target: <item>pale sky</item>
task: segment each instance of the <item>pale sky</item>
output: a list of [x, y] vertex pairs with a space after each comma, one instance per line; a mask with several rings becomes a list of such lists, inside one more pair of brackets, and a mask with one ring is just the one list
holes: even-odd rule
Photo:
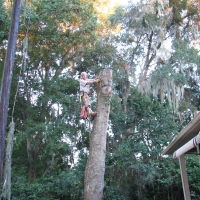
[[129, 1], [136, 3], [140, 1], [141, 0], [110, 0], [110, 2], [114, 3], [112, 4], [118, 3], [123, 4], [121, 5], [128, 4]]

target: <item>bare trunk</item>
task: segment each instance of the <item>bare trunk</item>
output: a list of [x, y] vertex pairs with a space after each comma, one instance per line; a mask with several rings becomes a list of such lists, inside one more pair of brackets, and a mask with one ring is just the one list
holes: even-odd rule
[[101, 200], [103, 195], [104, 182], [105, 164], [106, 145], [107, 129], [110, 110], [110, 102], [112, 90], [112, 69], [105, 69], [101, 71], [100, 76], [101, 80], [98, 84], [97, 99], [97, 111], [98, 113], [94, 121], [92, 132], [90, 138], [90, 148], [89, 155], [85, 171], [84, 188], [84, 200]]
[[16, 48], [16, 44], [18, 32], [18, 30], [20, 18], [21, 0], [15, 0], [14, 2], [12, 14], [12, 22], [10, 27], [7, 51], [4, 64], [4, 69], [0, 91], [0, 182], [2, 182], [3, 161], [4, 159], [4, 151], [5, 135], [7, 123], [8, 109], [10, 96], [10, 92], [11, 86], [14, 63]]

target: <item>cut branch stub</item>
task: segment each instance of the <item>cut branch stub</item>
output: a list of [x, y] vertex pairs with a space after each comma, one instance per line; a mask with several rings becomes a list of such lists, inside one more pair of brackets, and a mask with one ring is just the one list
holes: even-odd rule
[[101, 95], [106, 96], [108, 96], [112, 94], [112, 71], [109, 69], [105, 69], [101, 71], [100, 74], [100, 83], [98, 85], [98, 89], [99, 87], [98, 91], [99, 91]]

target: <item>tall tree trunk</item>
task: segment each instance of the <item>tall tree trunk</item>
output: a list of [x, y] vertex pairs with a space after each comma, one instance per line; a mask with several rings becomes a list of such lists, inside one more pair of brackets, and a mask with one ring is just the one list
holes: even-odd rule
[[12, 21], [10, 29], [6, 56], [4, 64], [4, 69], [1, 87], [0, 94], [0, 182], [2, 182], [2, 171], [3, 169], [4, 151], [5, 135], [7, 122], [8, 108], [10, 95], [10, 91], [12, 78], [14, 63], [15, 54], [16, 50], [16, 44], [18, 32], [18, 29], [20, 18], [21, 0], [15, 0], [13, 7], [12, 16]]
[[97, 111], [98, 113], [94, 121], [92, 132], [90, 138], [90, 144], [89, 155], [85, 171], [84, 188], [84, 200], [101, 200], [103, 195], [104, 181], [105, 165], [106, 143], [107, 131], [108, 121], [110, 110], [110, 102], [112, 91], [112, 69], [103, 69], [100, 73], [101, 80], [97, 86]]

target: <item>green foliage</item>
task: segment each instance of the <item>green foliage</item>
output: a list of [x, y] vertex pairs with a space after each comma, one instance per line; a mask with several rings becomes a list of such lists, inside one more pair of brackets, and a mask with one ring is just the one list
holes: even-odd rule
[[183, 112], [188, 109], [192, 111], [190, 112], [193, 112], [197, 110], [197, 108], [190, 103], [184, 101], [184, 102], [181, 103], [179, 107], [179, 111], [182, 112]]
[[199, 191], [199, 183], [200, 185], [198, 177], [199, 171], [199, 160], [198, 155], [188, 155], [187, 154], [186, 159], [187, 164], [186, 164], [188, 176], [188, 180], [190, 184], [190, 190], [192, 195], [197, 199], [199, 199], [200, 198]]
[[173, 8], [173, 12], [174, 22], [178, 24], [182, 22], [182, 20], [183, 20], [181, 15], [183, 10], [185, 10], [187, 5], [188, 0], [179, 0], [181, 1], [174, 0], [170, 0], [169, 2], [169, 6]]
[[187, 8], [189, 16], [190, 15], [197, 15], [198, 13], [198, 6], [197, 8], [195, 4], [189, 4]]
[[194, 64], [195, 65], [199, 67], [200, 66], [199, 62], [200, 60], [199, 51], [193, 47], [191, 47], [189, 42], [181, 40], [177, 40], [174, 44], [175, 52], [174, 52], [172, 57], [174, 61], [178, 60], [179, 62], [182, 61], [182, 63], [186, 64], [190, 64], [190, 65], [192, 68]]
[[0, 11], [1, 9], [0, 18], [0, 28], [1, 26], [0, 35], [0, 43], [2, 46], [2, 41], [8, 39], [9, 32], [10, 18], [9, 12], [6, 8], [4, 4], [5, 1], [4, 0], [0, 0]]
[[168, 65], [162, 65], [164, 66], [160, 66], [155, 69], [151, 74], [152, 83], [155, 84], [159, 82], [160, 83], [164, 82], [165, 80], [174, 81], [175, 84], [178, 85], [182, 85], [186, 84], [187, 80], [183, 73], [179, 72], [177, 73], [173, 67]]
[[125, 9], [122, 7], [117, 7], [115, 11], [115, 13], [110, 15], [109, 19], [111, 26], [116, 26], [121, 20], [122, 19], [123, 19], [125, 13]]
[[0, 0], [0, 11], [1, 9], [0, 18], [0, 83], [2, 78], [3, 73], [3, 69], [5, 56], [6, 52], [5, 47], [5, 42], [8, 38], [9, 34], [10, 22], [10, 13], [8, 9], [7, 10], [4, 4], [5, 1], [4, 0]]
[[[55, 174], [51, 172], [43, 176], [38, 177], [35, 182], [31, 184], [27, 184], [26, 176], [23, 171], [27, 170], [23, 167], [23, 161], [22, 159], [20, 165], [15, 165], [18, 164], [14, 162], [12, 172], [12, 178], [13, 182], [12, 187], [12, 199], [21, 200], [32, 199], [53, 200], [57, 199], [64, 200], [68, 199], [71, 200], [79, 200], [83, 195], [83, 193], [84, 171], [87, 157], [85, 156], [83, 152], [80, 152], [80, 158], [76, 166], [71, 166], [67, 164], [60, 166], [56, 166], [61, 169]], [[52, 149], [50, 149], [45, 153], [52, 154]], [[43, 156], [42, 158], [43, 162], [47, 159]], [[55, 141], [54, 145], [57, 143]]]
[[45, 177], [38, 179], [36, 183], [28, 185], [23, 181], [17, 178], [13, 185], [12, 199], [17, 200], [25, 200], [29, 199], [42, 200], [53, 200], [58, 199], [63, 200], [67, 199], [72, 200], [78, 200], [83, 194], [83, 185], [79, 183], [83, 182], [83, 177], [80, 173], [79, 175], [81, 176], [77, 176], [78, 174], [76, 170], [75, 169], [69, 170], [64, 171], [57, 176], [56, 177], [51, 176]]
[[145, 14], [142, 21], [142, 25], [146, 28], [148, 27], [149, 28], [158, 26], [159, 28], [160, 24], [161, 26], [159, 18], [155, 15], [157, 14], [150, 13], [146, 13], [148, 14]]
[[[173, 113], [168, 106], [150, 99], [137, 92], [137, 90], [132, 90], [128, 100], [128, 110], [125, 116], [120, 113], [119, 105], [113, 103], [116, 101], [112, 102], [111, 118], [113, 123], [112, 128], [114, 135], [109, 137], [110, 143], [118, 142], [110, 148], [106, 158], [106, 168], [105, 181], [106, 179], [105, 196], [106, 199], [118, 199], [118, 197], [125, 199], [160, 199], [164, 194], [168, 195], [169, 189], [172, 184], [174, 188], [179, 188], [181, 180], [174, 177], [174, 170], [178, 167], [178, 163], [171, 163], [172, 160], [167, 158], [163, 158], [160, 153], [168, 144], [169, 140], [173, 138], [178, 132], [178, 127], [175, 123], [175, 119]], [[171, 171], [166, 167], [167, 163], [172, 169]], [[171, 192], [170, 196], [176, 195], [176, 193]], [[180, 199], [183, 193], [179, 193]]]
[[93, 75], [97, 76], [102, 68], [111, 68], [115, 66], [117, 58], [116, 57], [116, 50], [114, 45], [107, 41], [107, 38], [99, 38], [93, 46], [85, 48], [85, 51], [84, 51], [81, 59], [77, 60], [77, 65], [76, 69], [79, 71], [88, 71], [92, 73], [92, 75]]

